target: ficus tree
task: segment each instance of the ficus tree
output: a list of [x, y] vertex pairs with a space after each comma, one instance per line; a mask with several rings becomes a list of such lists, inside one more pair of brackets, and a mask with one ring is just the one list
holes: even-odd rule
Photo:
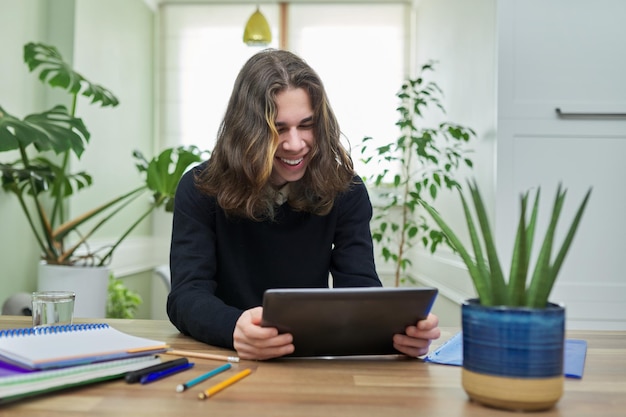
[[434, 71], [435, 63], [431, 61], [422, 66], [416, 77], [405, 80], [397, 94], [399, 105], [397, 109], [399, 116], [397, 123], [400, 133], [397, 138], [381, 146], [374, 146], [372, 137], [365, 137], [361, 149], [361, 160], [366, 164], [375, 164], [379, 171], [363, 179], [378, 192], [383, 204], [376, 207], [372, 225], [372, 237], [379, 247], [384, 261], [394, 263], [396, 287], [406, 281], [415, 281], [407, 270], [412, 263], [408, 254], [410, 249], [420, 243], [434, 253], [442, 242], [449, 243], [445, 234], [428, 222], [420, 202], [427, 197], [431, 202], [437, 198], [441, 190], [460, 187], [455, 176], [462, 166], [473, 168], [473, 161], [467, 156], [471, 153], [470, 142], [477, 135], [471, 128], [450, 122], [435, 123], [433, 127], [425, 125], [427, 116], [433, 111], [445, 114], [442, 91], [436, 82], [429, 79], [430, 72]]

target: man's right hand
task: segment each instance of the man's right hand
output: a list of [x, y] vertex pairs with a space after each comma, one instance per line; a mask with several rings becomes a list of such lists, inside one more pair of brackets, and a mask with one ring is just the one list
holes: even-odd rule
[[237, 321], [233, 335], [234, 347], [237, 352], [240, 359], [253, 360], [265, 360], [280, 357], [294, 352], [293, 338], [291, 334], [287, 333], [279, 334], [277, 329], [272, 327], [261, 327], [262, 307], [256, 307], [251, 309], [244, 311]]

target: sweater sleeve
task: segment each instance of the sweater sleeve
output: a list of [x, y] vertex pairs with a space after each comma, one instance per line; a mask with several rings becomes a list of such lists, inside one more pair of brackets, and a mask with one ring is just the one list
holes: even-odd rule
[[370, 226], [373, 210], [366, 187], [360, 178], [355, 175], [354, 182], [349, 190], [341, 195], [336, 201], [338, 213], [334, 239], [330, 271], [333, 276], [333, 287], [353, 287], [382, 286], [376, 271], [373, 252], [373, 245]]
[[214, 213], [216, 206], [214, 199], [204, 195], [195, 187], [194, 174], [199, 167], [186, 173], [181, 180], [176, 191], [170, 254], [170, 263], [172, 286], [167, 302], [167, 312], [171, 322], [183, 333], [210, 345], [233, 348], [233, 333], [236, 322], [243, 311], [227, 305], [214, 294], [217, 286], [216, 277], [216, 242]]

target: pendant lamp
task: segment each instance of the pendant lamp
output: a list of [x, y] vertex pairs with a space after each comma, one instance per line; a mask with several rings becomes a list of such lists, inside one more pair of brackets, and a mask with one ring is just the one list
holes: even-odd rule
[[267, 45], [272, 41], [272, 37], [269, 25], [266, 19], [260, 11], [258, 5], [256, 10], [250, 17], [245, 27], [243, 38], [244, 43], [251, 46], [262, 46]]

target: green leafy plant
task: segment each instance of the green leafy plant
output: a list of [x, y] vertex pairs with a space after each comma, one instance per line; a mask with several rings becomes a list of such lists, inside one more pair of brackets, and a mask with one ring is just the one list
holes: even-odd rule
[[[195, 147], [167, 149], [149, 161], [139, 152], [135, 152], [136, 166], [145, 179], [145, 183], [72, 219], [67, 219], [67, 202], [75, 193], [92, 185], [92, 177], [84, 171], [73, 173], [69, 172], [69, 162], [72, 154], [80, 158], [89, 142], [90, 134], [82, 120], [75, 113], [79, 96], [89, 98], [92, 104], [98, 104], [102, 107], [113, 107], [119, 104], [118, 99], [107, 89], [89, 81], [65, 63], [55, 47], [39, 43], [27, 43], [24, 48], [24, 60], [30, 71], [39, 70], [39, 79], [50, 86], [61, 88], [71, 97], [70, 111], [63, 105], [57, 105], [47, 111], [28, 115], [21, 119], [10, 114], [0, 105], [0, 152], [10, 152], [17, 155], [17, 159], [10, 162], [0, 162], [2, 189], [16, 196], [40, 248], [43, 260], [49, 264], [102, 266], [109, 262], [114, 251], [133, 229], [155, 209], [162, 206], [171, 209], [177, 184], [187, 167], [202, 160], [202, 152]], [[91, 236], [118, 212], [145, 193], [150, 193], [152, 197], [149, 207], [110, 247], [92, 250], [87, 243]]]
[[[400, 116], [396, 124], [400, 130], [400, 136], [392, 142], [372, 149], [369, 145], [370, 137], [365, 138], [361, 149], [362, 161], [366, 164], [374, 164], [378, 167], [383, 167], [381, 171], [363, 180], [375, 186], [384, 202], [376, 211], [373, 220], [372, 238], [380, 245], [381, 254], [386, 262], [392, 262], [395, 267], [395, 287], [406, 280], [415, 281], [406, 270], [412, 264], [407, 252], [419, 241], [434, 254], [440, 243], [445, 242], [446, 237], [441, 231], [431, 227], [424, 216], [418, 211], [419, 203], [426, 194], [434, 201], [442, 188], [450, 189], [459, 186], [453, 175], [463, 165], [472, 168], [473, 162], [466, 156], [469, 152], [468, 143], [477, 135], [471, 128], [448, 122], [439, 123], [434, 127], [420, 126], [420, 119], [424, 119], [432, 108], [445, 114], [445, 109], [442, 103], [443, 93], [436, 83], [427, 79], [428, 72], [434, 70], [434, 63], [430, 62], [424, 65], [416, 78], [406, 80], [397, 94], [400, 104], [397, 110]], [[400, 171], [390, 170], [390, 166], [399, 167]]]
[[557, 224], [564, 204], [566, 193], [559, 183], [550, 219], [542, 244], [538, 252], [532, 275], [529, 279], [532, 249], [538, 213], [540, 188], [537, 188], [528, 220], [529, 192], [524, 193], [520, 200], [521, 209], [512, 256], [509, 277], [506, 281], [500, 264], [494, 237], [489, 224], [485, 206], [475, 182], [468, 182], [477, 222], [474, 220], [468, 204], [460, 188], [459, 192], [463, 206], [474, 256], [470, 252], [433, 207], [424, 201], [420, 202], [447, 236], [452, 247], [461, 257], [467, 267], [482, 306], [500, 305], [539, 308], [545, 307], [563, 262], [572, 242], [590, 196], [591, 188], [587, 192], [555, 257], [552, 257]]
[[109, 277], [106, 309], [106, 318], [115, 318], [130, 319], [134, 318], [137, 308], [141, 305], [143, 301], [141, 297], [138, 293], [127, 288], [122, 280], [115, 278], [113, 274], [110, 274]]

